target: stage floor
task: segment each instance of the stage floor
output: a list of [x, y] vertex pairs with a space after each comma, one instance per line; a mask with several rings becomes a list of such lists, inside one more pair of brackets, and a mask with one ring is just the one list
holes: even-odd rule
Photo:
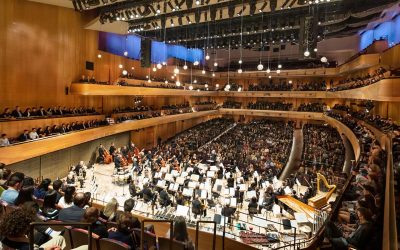
[[[113, 175], [114, 171], [114, 163], [106, 165], [100, 164], [95, 164], [92, 168], [87, 170], [87, 177], [83, 188], [78, 188], [78, 190], [92, 193], [92, 197], [95, 203], [104, 205], [113, 198], [116, 198], [121, 209], [126, 199], [130, 198], [130, 196], [127, 183], [123, 185], [115, 183]], [[284, 212], [278, 215], [270, 211], [263, 210], [262, 213], [253, 217], [247, 216], [248, 210], [248, 201], [244, 201], [242, 206], [236, 209], [242, 213], [237, 213], [237, 217], [232, 221], [235, 226], [240, 219], [240, 223], [245, 223], [248, 229], [252, 228], [252, 232], [265, 234], [272, 231], [266, 229], [269, 225], [273, 225], [282, 236], [281, 243], [277, 243], [267, 248], [282, 246], [281, 245], [285, 238], [287, 243], [292, 240], [293, 229], [284, 229], [283, 226], [276, 223], [282, 223], [282, 220], [287, 219], [293, 222], [294, 218], [289, 214]], [[155, 214], [163, 209], [159, 207], [152, 212], [151, 206], [145, 204], [139, 199], [135, 198], [137, 204], [133, 213], [144, 217], [155, 218]], [[215, 208], [207, 208], [207, 217], [202, 217], [201, 220], [213, 220], [215, 213], [220, 215], [224, 198], [217, 204]], [[238, 236], [240, 232], [237, 227], [226, 228], [226, 237], [234, 238], [239, 241], [242, 240]], [[298, 187], [295, 185], [293, 189], [302, 194], [306, 191], [307, 187], [303, 186]], [[201, 218], [196, 219], [189, 213], [190, 222], [194, 223]], [[297, 240], [306, 239], [306, 235], [304, 233], [302, 238], [301, 234], [296, 236]], [[202, 231], [210, 231], [212, 230], [203, 226]], [[217, 230], [217, 234], [222, 234], [222, 230]], [[330, 199], [336, 199], [334, 194]], [[260, 245], [257, 245], [261, 249], [265, 248]], [[292, 226], [296, 228], [295, 222]], [[246, 190], [248, 185], [246, 184]]]

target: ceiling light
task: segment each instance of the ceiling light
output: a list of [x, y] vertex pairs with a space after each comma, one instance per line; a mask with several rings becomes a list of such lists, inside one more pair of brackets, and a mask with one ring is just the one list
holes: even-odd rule
[[211, 59], [209, 58], [211, 57], [207, 54], [205, 58], [207, 60]]
[[99, 58], [102, 58], [102, 55], [100, 54], [99, 53], [97, 57]]
[[152, 69], [153, 72], [156, 72], [157, 70], [156, 66], [155, 68], [154, 66]]
[[314, 52], [317, 52], [319, 50], [316, 48], [314, 48]]
[[123, 68], [123, 65], [121, 64], [120, 63], [118, 67], [121, 69]]
[[177, 87], [181, 86], [181, 85], [180, 81], [176, 81], [176, 86], [179, 86]]
[[189, 90], [193, 90], [193, 86], [191, 84], [189, 87]]
[[216, 62], [214, 62], [214, 66], [217, 67], [218, 65], [218, 63]]
[[179, 74], [179, 69], [176, 67], [174, 70], [174, 74]]
[[278, 64], [278, 69], [281, 69], [282, 67], [282, 65], [280, 64]]
[[241, 63], [243, 62], [241, 58], [238, 62], [239, 64], [243, 64]]
[[239, 75], [240, 74], [242, 73], [242, 69], [240, 67], [238, 70]]
[[128, 52], [126, 51], [125, 50], [123, 54], [125, 55], [123, 56], [128, 56]]
[[128, 74], [127, 70], [123, 70], [122, 73], [123, 75], [127, 75]]
[[189, 67], [185, 64], [183, 67], [184, 70], [187, 70], [188, 68]]
[[203, 68], [202, 73], [203, 74], [207, 73], [206, 72]]
[[304, 52], [304, 56], [306, 57], [310, 56], [310, 53], [308, 49]]
[[266, 71], [268, 74], [272, 71], [270, 69], [269, 67]]
[[160, 63], [158, 63], [157, 66], [158, 69], [161, 69], [162, 68], [162, 64]]
[[257, 67], [257, 68], [259, 71], [263, 70], [263, 65], [260, 61], [260, 63]]

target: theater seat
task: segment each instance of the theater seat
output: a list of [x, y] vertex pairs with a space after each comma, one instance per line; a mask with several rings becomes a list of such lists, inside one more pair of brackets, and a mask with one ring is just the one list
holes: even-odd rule
[[[88, 245], [88, 231], [84, 229], [76, 228], [70, 229], [72, 247], [75, 248], [84, 245]], [[91, 236], [92, 244], [92, 250], [98, 250], [99, 248], [99, 236], [96, 234], [92, 233], [92, 238]]]
[[130, 250], [131, 248], [130, 246], [122, 242], [116, 240], [104, 238], [99, 240], [99, 250]]
[[181, 242], [174, 240], [172, 240], [171, 249], [170, 246], [170, 242], [171, 242], [170, 238], [160, 237], [158, 237], [158, 250], [185, 250], [185, 244]]
[[[157, 249], [157, 238], [155, 234], [148, 232], [145, 231], [143, 241], [144, 249], [152, 250]], [[134, 229], [135, 238], [137, 239], [141, 239], [141, 230], [139, 229]], [[139, 242], [140, 244], [140, 241]]]

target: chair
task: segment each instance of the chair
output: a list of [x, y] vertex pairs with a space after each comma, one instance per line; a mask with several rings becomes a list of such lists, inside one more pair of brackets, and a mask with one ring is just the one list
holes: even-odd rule
[[117, 228], [117, 223], [115, 222], [107, 222], [106, 225], [107, 229], [113, 228]]
[[[70, 229], [72, 248], [75, 248], [84, 245], [88, 245], [88, 231], [84, 229], [76, 228]], [[99, 244], [99, 236], [93, 233], [92, 234], [91, 240], [92, 242], [92, 249], [99, 249], [98, 242]]]
[[[148, 232], [145, 231], [144, 233], [143, 240], [144, 249], [150, 250], [157, 249], [157, 238], [155, 234]], [[141, 230], [139, 229], [134, 229], [135, 238], [137, 239], [141, 239]]]
[[122, 242], [115, 240], [104, 238], [99, 240], [99, 249], [102, 250], [130, 250], [131, 248], [130, 246]]
[[185, 250], [185, 244], [181, 242], [174, 240], [172, 240], [172, 244], [170, 246], [171, 241], [170, 238], [160, 237], [158, 237], [158, 250]]

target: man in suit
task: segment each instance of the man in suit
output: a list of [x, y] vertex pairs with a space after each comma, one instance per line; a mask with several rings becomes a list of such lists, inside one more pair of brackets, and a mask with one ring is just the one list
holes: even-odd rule
[[168, 206], [172, 203], [170, 198], [168, 194], [165, 189], [162, 189], [160, 193], [160, 205], [164, 207]]
[[201, 215], [202, 213], [202, 203], [200, 201], [198, 196], [196, 196], [194, 200], [192, 202], [192, 212], [194, 215], [195, 220], [197, 217], [197, 215]]
[[60, 210], [59, 214], [58, 219], [65, 222], [80, 222], [82, 218], [85, 211], [83, 208], [85, 206], [86, 202], [86, 198], [84, 194], [85, 193], [80, 192], [75, 195], [75, 196], [73, 201], [74, 205], [70, 207], [66, 208]]
[[38, 116], [46, 116], [47, 114], [48, 113], [44, 110], [43, 106], [40, 106], [40, 108], [38, 112], [37, 113]]
[[235, 211], [234, 209], [229, 206], [229, 203], [228, 203], [224, 206], [226, 207], [223, 207], [221, 211], [221, 215], [227, 218], [228, 218], [228, 223], [231, 224], [232, 222], [232, 217]]
[[12, 111], [11, 115], [15, 118], [22, 118], [23, 116], [22, 111], [21, 111], [19, 106], [16, 106], [16, 109], [13, 111]]
[[23, 142], [28, 140], [30, 139], [29, 136], [29, 132], [28, 130], [24, 130], [24, 133], [20, 135], [18, 139], [19, 139], [19, 141]]

